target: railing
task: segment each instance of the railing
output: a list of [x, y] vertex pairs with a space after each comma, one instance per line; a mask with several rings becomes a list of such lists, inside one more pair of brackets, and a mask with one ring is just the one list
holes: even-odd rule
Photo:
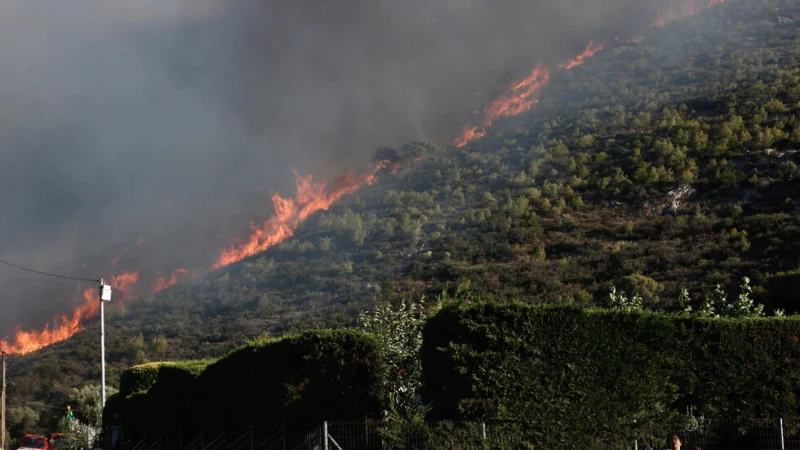
[[[397, 424], [370, 420], [325, 422], [307, 427], [293, 427], [290, 431], [282, 426], [269, 433], [264, 433], [264, 428], [236, 434], [196, 434], [178, 433], [163, 437], [121, 440], [116, 446], [105, 445], [103, 450], [440, 450], [485, 450], [542, 448], [537, 428], [532, 424], [507, 421], [470, 422], [466, 421], [446, 421]], [[623, 448], [637, 450], [657, 450], [672, 449], [675, 436], [681, 442], [681, 450], [800, 450], [800, 420], [764, 419], [730, 421], [707, 421], [701, 420], [683, 420], [681, 425], [659, 427], [659, 431], [641, 430], [629, 440], [630, 444], [604, 448]]]
[[641, 440], [634, 440], [634, 446], [641, 450], [672, 448], [671, 443], [674, 436], [680, 441], [682, 450], [800, 450], [800, 420], [770, 419], [726, 420], [705, 421], [701, 419], [689, 421], [683, 427], [675, 427], [673, 432], [665, 436], [655, 436], [645, 437]]

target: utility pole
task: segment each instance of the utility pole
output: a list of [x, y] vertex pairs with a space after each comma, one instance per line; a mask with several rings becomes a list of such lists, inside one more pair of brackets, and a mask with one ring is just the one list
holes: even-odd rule
[[100, 279], [100, 324], [101, 328], [100, 332], [101, 344], [101, 405], [104, 410], [106, 402], [105, 363], [104, 323], [104, 303], [111, 301], [111, 286], [104, 284], [103, 279]]
[[0, 450], [6, 450], [6, 353], [4, 350], [0, 350], [0, 358], [2, 367], [0, 381], [2, 391], [0, 395]]

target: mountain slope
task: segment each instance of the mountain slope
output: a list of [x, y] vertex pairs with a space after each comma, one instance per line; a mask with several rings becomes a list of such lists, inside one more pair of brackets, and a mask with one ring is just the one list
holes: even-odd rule
[[[622, 38], [578, 67], [553, 75], [532, 112], [496, 121], [486, 136], [460, 148], [416, 142], [396, 150], [384, 149], [375, 157], [401, 159], [401, 169], [335, 204], [329, 211], [316, 214], [298, 228], [294, 238], [238, 264], [212, 272], [202, 284], [175, 287], [121, 306], [115, 304], [107, 314], [109, 382], [115, 385], [120, 369], [145, 360], [218, 356], [244, 340], [264, 332], [279, 333], [310, 327], [352, 325], [358, 312], [379, 301], [435, 295], [445, 287], [466, 286], [477, 295], [491, 298], [603, 306], [611, 286], [641, 294], [650, 307], [670, 310], [683, 287], [698, 301], [718, 283], [734, 292], [740, 277], [749, 275], [767, 309], [800, 310], [796, 295], [791, 290], [800, 263], [796, 149], [800, 148], [800, 5], [784, 0], [728, 1], [698, 15], [649, 29], [635, 39]], [[12, 397], [61, 404], [68, 389], [98, 378], [97, 328], [92, 328], [30, 356], [11, 358]]]

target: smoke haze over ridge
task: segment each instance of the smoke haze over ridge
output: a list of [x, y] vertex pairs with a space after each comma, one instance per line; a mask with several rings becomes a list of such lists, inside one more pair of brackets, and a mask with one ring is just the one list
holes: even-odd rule
[[[344, 2], [313, 0], [122, 0], [112, 3], [97, 0], [45, 1], [8, 0], [0, 4], [0, 258], [50, 271], [93, 277], [124, 269], [141, 271], [143, 283], [179, 267], [204, 269], [237, 237], [247, 233], [249, 221], [261, 222], [270, 214], [269, 187], [293, 194], [293, 169], [323, 177], [364, 167], [378, 145], [399, 145], [411, 139], [452, 139], [469, 120], [470, 112], [482, 106], [503, 83], [530, 71], [536, 62], [561, 60], [582, 50], [588, 40], [624, 35], [653, 21], [654, 3], [631, 0], [351, 0]], [[81, 294], [72, 283], [44, 279], [8, 268], [0, 271], [0, 338], [16, 326], [40, 327], [56, 314], [69, 311]], [[122, 254], [113, 270], [108, 264]]]

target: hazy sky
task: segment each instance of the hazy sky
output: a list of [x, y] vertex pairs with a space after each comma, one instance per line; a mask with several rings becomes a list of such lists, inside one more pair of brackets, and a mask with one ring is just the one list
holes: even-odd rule
[[[612, 38], [653, 21], [654, 2], [632, 0], [183, 0], [5, 0], [0, 3], [0, 258], [50, 271], [94, 277], [124, 269], [141, 270], [144, 285], [158, 272], [183, 267], [206, 268], [233, 238], [247, 234], [249, 221], [260, 222], [270, 214], [269, 187], [292, 194], [292, 168], [322, 176], [365, 166], [378, 145], [398, 146], [411, 139], [452, 140], [470, 116], [509, 80], [525, 74], [540, 60], [562, 60], [578, 54], [590, 39]], [[72, 283], [36, 277], [0, 267], [0, 338], [17, 325], [37, 328], [57, 314], [70, 311], [77, 287]], [[112, 270], [108, 265], [119, 253], [124, 255]]]

